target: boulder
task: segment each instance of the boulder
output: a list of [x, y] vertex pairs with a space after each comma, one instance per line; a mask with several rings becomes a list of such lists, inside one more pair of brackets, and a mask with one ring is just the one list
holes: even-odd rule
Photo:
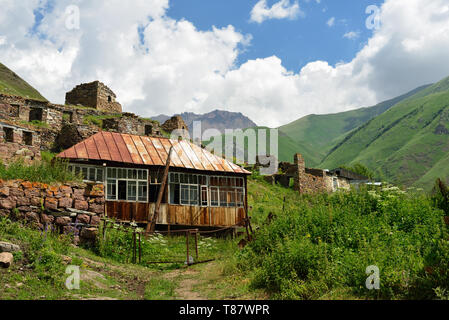
[[56, 225], [61, 226], [66, 226], [72, 222], [72, 219], [69, 217], [64, 216], [62, 217], [57, 217], [55, 223]]
[[64, 197], [59, 199], [59, 207], [64, 208], [71, 208], [72, 206], [73, 200], [69, 197]]
[[87, 211], [89, 209], [89, 205], [87, 201], [79, 200], [75, 200], [74, 204], [74, 208], [78, 210], [82, 210]]
[[96, 226], [98, 226], [100, 224], [101, 218], [98, 216], [92, 216], [91, 219], [90, 224]]
[[98, 229], [96, 228], [83, 228], [80, 235], [80, 238], [87, 240], [95, 240], [98, 234]]
[[0, 242], [0, 252], [9, 252], [9, 253], [21, 251], [20, 246], [11, 243], [5, 242]]
[[12, 265], [13, 261], [13, 256], [11, 253], [7, 252], [2, 252], [4, 253], [0, 253], [0, 267], [4, 268], [8, 268]]
[[86, 224], [86, 225], [90, 223], [90, 216], [85, 214], [81, 214], [77, 216], [77, 219], [78, 223], [85, 224]]

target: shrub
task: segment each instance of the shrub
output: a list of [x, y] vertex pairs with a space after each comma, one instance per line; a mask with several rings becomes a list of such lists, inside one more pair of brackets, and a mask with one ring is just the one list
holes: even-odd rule
[[[272, 293], [274, 298], [287, 299], [315, 299], [331, 296], [333, 292], [345, 291], [355, 297], [392, 299], [409, 298], [436, 298], [436, 287], [440, 295], [448, 289], [449, 275], [447, 268], [449, 261], [449, 244], [443, 211], [435, 207], [431, 198], [422, 194], [407, 194], [395, 187], [374, 191], [360, 190], [330, 195], [324, 194], [298, 197], [298, 201], [286, 205], [285, 213], [270, 206], [277, 218], [269, 224], [262, 225], [256, 234], [254, 241], [239, 255], [239, 268], [252, 272], [252, 286], [262, 288]], [[368, 291], [364, 284], [367, 278], [366, 268], [373, 265], [378, 266], [380, 270], [381, 290]], [[432, 270], [431, 275], [425, 270]], [[266, 194], [274, 200], [273, 195]]]

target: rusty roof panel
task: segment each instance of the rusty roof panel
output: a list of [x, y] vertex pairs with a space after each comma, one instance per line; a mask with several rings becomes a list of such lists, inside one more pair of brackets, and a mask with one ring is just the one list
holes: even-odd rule
[[194, 144], [191, 144], [190, 146], [199, 159], [205, 169], [206, 170], [210, 171], [214, 171], [216, 170], [203, 151], [200, 147]]
[[185, 152], [182, 148], [179, 143], [179, 141], [169, 140], [168, 140], [171, 144], [173, 146], [174, 150], [180, 159], [183, 164], [185, 168], [194, 169], [195, 169], [191, 162], [187, 156]]
[[127, 145], [126, 144], [123, 138], [123, 135], [116, 133], [112, 133], [112, 136], [114, 141], [117, 146], [121, 159], [120, 163], [121, 162], [130, 163], [134, 163]]
[[88, 157], [89, 159], [100, 160], [100, 155], [99, 155], [95, 141], [92, 139], [88, 139], [84, 142], [88, 155]]
[[161, 166], [165, 165], [171, 147], [173, 147], [171, 166], [190, 169], [236, 173], [251, 174], [248, 171], [187, 141], [178, 141], [165, 138], [147, 137], [107, 132], [100, 132], [96, 134], [59, 154], [58, 158], [75, 159], [98, 160], [120, 162], [131, 164], [148, 165], [156, 165]]
[[100, 159], [108, 160], [112, 160], [104, 138], [103, 134], [99, 134], [101, 135], [95, 135], [94, 134], [93, 139], [97, 147]]
[[104, 132], [103, 131], [102, 136], [104, 139], [106, 146], [111, 157], [111, 160], [117, 162], [121, 162], [124, 160], [121, 156], [116, 143], [112, 135], [112, 133], [108, 132]]
[[132, 163], [137, 164], [144, 164], [144, 163], [141, 156], [134, 143], [133, 140], [130, 135], [126, 134], [123, 134], [121, 135], [128, 151], [132, 159]]
[[78, 158], [83, 159], [87, 159], [89, 158], [84, 142], [79, 143], [81, 144], [75, 145], [75, 147], [74, 147], [77, 157]]
[[[157, 141], [159, 141], [163, 146], [166, 152], [165, 157], [166, 160], [168, 157], [169, 152], [172, 145], [168, 139], [157, 139]], [[184, 167], [184, 165], [176, 152], [175, 151], [172, 155], [171, 160], [172, 163], [177, 167]], [[153, 139], [154, 144], [156, 141], [156, 139]]]
[[133, 141], [136, 148], [144, 164], [149, 165], [154, 165], [154, 164], [143, 143], [140, 136], [131, 136], [132, 141]]
[[190, 146], [190, 144], [183, 140], [179, 142], [180, 145], [186, 153], [187, 157], [189, 158], [191, 162], [197, 170], [205, 170], [204, 167], [198, 158], [195, 153]]
[[154, 165], [164, 165], [164, 164], [161, 159], [152, 141], [149, 137], [141, 137], [141, 139]]

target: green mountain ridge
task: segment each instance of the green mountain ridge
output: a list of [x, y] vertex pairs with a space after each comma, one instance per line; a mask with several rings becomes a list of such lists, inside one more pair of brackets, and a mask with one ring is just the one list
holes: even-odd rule
[[0, 62], [0, 93], [15, 96], [19, 96], [28, 99], [43, 101], [47, 101], [39, 92], [15, 73]]
[[444, 166], [449, 163], [448, 155], [449, 149], [449, 77], [441, 81], [420, 91], [398, 103], [380, 115], [374, 118], [347, 135], [344, 140], [335, 146], [324, 159], [320, 165], [325, 167], [330, 166], [350, 165], [360, 162], [381, 176], [392, 182], [402, 185], [430, 188], [437, 177], [445, 178], [449, 177], [449, 166]]
[[383, 102], [371, 107], [367, 107], [340, 113], [321, 115], [309, 115], [279, 128], [280, 132], [280, 137], [285, 136], [289, 138], [296, 143], [291, 150], [283, 150], [279, 158], [283, 161], [292, 161], [293, 155], [298, 152], [302, 153], [308, 166], [316, 166], [320, 164], [329, 152], [343, 141], [347, 135], [375, 117], [383, 113], [398, 103], [428, 88], [431, 85], [426, 85], [415, 89], [405, 94]]

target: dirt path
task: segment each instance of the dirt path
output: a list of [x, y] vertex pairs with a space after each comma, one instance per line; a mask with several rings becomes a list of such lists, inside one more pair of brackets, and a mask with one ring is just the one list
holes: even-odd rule
[[166, 279], [173, 280], [180, 280], [178, 285], [175, 291], [176, 297], [174, 298], [181, 300], [207, 300], [207, 299], [194, 290], [196, 286], [201, 284], [201, 282], [198, 278], [201, 272], [189, 268], [189, 269], [176, 270], [168, 273], [164, 276]]

